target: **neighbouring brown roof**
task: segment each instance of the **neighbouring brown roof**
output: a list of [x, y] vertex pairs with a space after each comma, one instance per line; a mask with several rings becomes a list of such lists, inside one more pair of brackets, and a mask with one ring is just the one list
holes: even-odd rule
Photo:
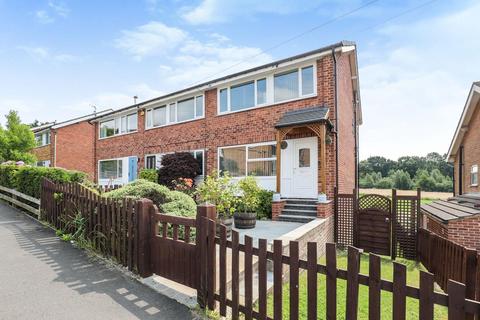
[[317, 106], [293, 111], [285, 112], [275, 126], [277, 128], [299, 125], [314, 123], [316, 122], [327, 121], [328, 117], [329, 108], [325, 107]]
[[443, 200], [438, 200], [428, 204], [422, 205], [421, 208], [422, 212], [435, 218], [444, 223], [447, 223], [452, 220], [466, 218], [479, 214], [480, 214], [480, 193], [471, 193], [449, 198], [447, 201]]

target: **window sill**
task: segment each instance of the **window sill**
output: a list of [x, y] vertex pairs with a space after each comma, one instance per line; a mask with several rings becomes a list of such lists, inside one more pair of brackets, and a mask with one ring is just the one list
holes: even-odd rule
[[107, 137], [99, 137], [99, 140], [102, 140], [114, 138], [128, 135], [138, 133], [138, 130], [134, 131], [126, 133], [119, 134]]
[[470, 187], [478, 187], [478, 184], [471, 184]]
[[34, 149], [41, 148], [48, 146], [52, 145], [51, 144], [50, 142], [49, 144], [47, 144], [39, 146], [34, 147]]
[[292, 102], [299, 101], [303, 100], [317, 97], [317, 93], [307, 95], [297, 98], [286, 100], [279, 102], [270, 103], [266, 104], [259, 105], [252, 107], [244, 109], [233, 111], [220, 112], [218, 108], [217, 110], [217, 116], [224, 116], [241, 112], [249, 111], [262, 108], [275, 106]]
[[165, 127], [173, 126], [186, 123], [193, 122], [199, 120], [205, 119], [205, 116], [201, 116], [203, 117], [194, 118], [194, 119], [177, 122], [173, 123], [169, 123], [164, 125], [152, 127], [145, 127], [145, 131], [157, 129]]

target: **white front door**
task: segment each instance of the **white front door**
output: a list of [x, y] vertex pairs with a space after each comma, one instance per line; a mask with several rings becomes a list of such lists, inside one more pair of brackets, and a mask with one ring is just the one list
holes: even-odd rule
[[281, 193], [282, 197], [317, 198], [318, 164], [318, 142], [317, 137], [306, 138], [287, 140], [287, 148], [282, 150], [281, 169], [282, 177]]

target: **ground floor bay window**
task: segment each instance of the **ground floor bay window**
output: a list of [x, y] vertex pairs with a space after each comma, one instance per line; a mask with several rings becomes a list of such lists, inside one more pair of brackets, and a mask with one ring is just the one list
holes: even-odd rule
[[276, 177], [276, 146], [275, 142], [268, 142], [264, 143], [224, 147], [218, 148], [218, 166], [220, 173], [227, 172], [235, 179], [239, 179], [248, 175], [256, 177], [260, 186], [265, 189], [274, 191], [276, 187], [275, 181]]

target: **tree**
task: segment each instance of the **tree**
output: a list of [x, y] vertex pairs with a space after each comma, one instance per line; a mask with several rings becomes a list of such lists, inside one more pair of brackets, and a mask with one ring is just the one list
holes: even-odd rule
[[29, 126], [30, 125], [22, 124], [17, 112], [12, 110], [6, 116], [7, 121], [5, 129], [0, 124], [0, 160], [7, 161], [7, 160], [18, 161], [23, 161], [27, 163], [34, 163], [36, 160], [35, 156], [29, 152], [36, 146], [35, 137]]
[[409, 173], [401, 170], [396, 170], [392, 175], [393, 184], [394, 188], [402, 190], [409, 190], [411, 189], [413, 184], [411, 179]]
[[198, 161], [194, 158], [192, 154], [187, 152], [181, 152], [179, 153], [167, 154], [162, 157], [161, 165], [163, 166], [159, 170], [158, 183], [166, 186], [173, 189], [175, 186], [175, 181], [177, 181], [181, 178], [194, 180], [201, 172], [200, 167]]

